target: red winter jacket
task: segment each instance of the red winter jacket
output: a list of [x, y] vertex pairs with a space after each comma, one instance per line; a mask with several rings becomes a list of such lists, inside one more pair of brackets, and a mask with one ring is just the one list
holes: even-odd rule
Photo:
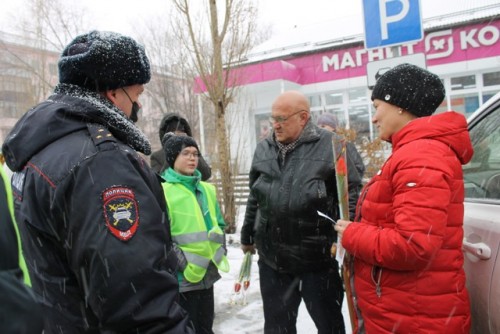
[[464, 191], [461, 165], [467, 163], [471, 159], [473, 152], [465, 118], [460, 114], [453, 112], [446, 112], [438, 115], [419, 118], [412, 121], [392, 137], [392, 153], [376, 176], [365, 186], [358, 203], [358, 223], [349, 224], [343, 235], [342, 244], [354, 257], [354, 284], [359, 309], [367, 333], [451, 333], [455, 334], [469, 333], [470, 323], [469, 299], [465, 284], [462, 247], [463, 233], [463, 209]]

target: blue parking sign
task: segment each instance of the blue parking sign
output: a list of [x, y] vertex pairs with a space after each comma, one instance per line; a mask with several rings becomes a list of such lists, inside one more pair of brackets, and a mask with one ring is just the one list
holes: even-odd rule
[[423, 32], [419, 0], [363, 0], [364, 23], [365, 29], [365, 48], [370, 49], [411, 42], [423, 39]]

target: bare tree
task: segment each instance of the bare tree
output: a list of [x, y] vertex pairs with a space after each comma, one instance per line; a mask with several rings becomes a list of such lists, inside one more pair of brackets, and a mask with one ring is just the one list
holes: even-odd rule
[[[161, 13], [161, 17], [154, 19], [150, 19], [144, 25], [145, 31], [141, 33], [141, 40], [145, 43], [147, 51], [153, 65], [152, 72], [153, 77], [147, 88], [146, 92], [150, 98], [151, 104], [150, 108], [152, 112], [147, 117], [140, 120], [140, 122], [149, 122], [158, 132], [158, 126], [165, 113], [172, 112], [178, 113], [188, 120], [194, 133], [198, 133], [199, 124], [196, 97], [192, 89], [193, 81], [196, 74], [192, 65], [188, 52], [185, 48], [178, 47], [179, 43], [178, 37], [172, 32], [172, 28], [169, 21], [165, 21], [164, 16], [171, 17], [171, 13]], [[154, 144], [159, 143], [159, 138], [152, 140]]]
[[[186, 32], [186, 47], [190, 50], [196, 71], [206, 92], [205, 96], [211, 103], [215, 111], [218, 161], [214, 165], [219, 170], [222, 187], [222, 209], [228, 228], [228, 232], [234, 232], [236, 228], [235, 220], [236, 212], [232, 175], [230, 141], [227, 134], [226, 115], [227, 108], [230, 103], [234, 102], [239, 78], [231, 74], [234, 65], [240, 64], [253, 44], [256, 28], [257, 9], [252, 1], [246, 0], [219, 0], [219, 7], [216, 0], [207, 0], [204, 4], [204, 11], [195, 11], [190, 5], [194, 2], [187, 0], [174, 0], [174, 4], [182, 17], [179, 33]], [[202, 14], [206, 14], [207, 19], [205, 21]], [[198, 6], [201, 1], [195, 0]]]
[[24, 2], [25, 6], [19, 10], [14, 21], [18, 24], [11, 29], [11, 33], [0, 33], [0, 99], [2, 103], [0, 107], [0, 140], [8, 132], [18, 118], [29, 108], [46, 98], [52, 91], [57, 82], [57, 63], [61, 52], [65, 44], [76, 35], [85, 25], [85, 11], [74, 3], [60, 0], [29, 0]]
[[0, 40], [0, 51], [3, 55], [2, 60], [2, 67], [9, 67], [20, 73], [30, 74], [32, 81], [31, 94], [32, 102], [36, 103], [44, 99], [52, 90], [57, 81], [57, 69], [54, 64], [57, 60], [58, 56], [68, 41], [75, 37], [84, 25], [85, 17], [83, 10], [60, 0], [29, 0], [26, 4], [27, 8], [21, 11], [18, 20], [19, 24], [16, 30], [21, 40], [13, 43], [9, 42], [8, 38]]
[[88, 20], [85, 14], [85, 10], [74, 1], [52, 0], [28, 0], [28, 15], [23, 17], [20, 24], [21, 30], [24, 34], [39, 41], [41, 47], [54, 50], [62, 51], [66, 44], [83, 31], [82, 28], [88, 26], [87, 22]]

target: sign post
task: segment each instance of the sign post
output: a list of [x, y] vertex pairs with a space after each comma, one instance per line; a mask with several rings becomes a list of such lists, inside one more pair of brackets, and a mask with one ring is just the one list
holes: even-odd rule
[[405, 63], [409, 63], [420, 67], [426, 69], [426, 59], [424, 53], [417, 53], [415, 54], [385, 59], [378, 61], [373, 61], [368, 63], [366, 67], [367, 69], [367, 74], [368, 88], [371, 89], [374, 87], [378, 78], [387, 71], [396, 66]]
[[363, 0], [364, 23], [365, 33], [365, 48], [370, 49], [383, 47], [417, 41], [423, 39], [423, 33], [420, 6], [420, 0]]

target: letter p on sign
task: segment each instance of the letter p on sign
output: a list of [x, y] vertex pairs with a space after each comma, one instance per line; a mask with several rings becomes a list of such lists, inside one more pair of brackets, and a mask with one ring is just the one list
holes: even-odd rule
[[407, 43], [423, 39], [423, 34], [419, 0], [363, 0], [363, 5], [365, 29], [365, 49], [376, 48]]

